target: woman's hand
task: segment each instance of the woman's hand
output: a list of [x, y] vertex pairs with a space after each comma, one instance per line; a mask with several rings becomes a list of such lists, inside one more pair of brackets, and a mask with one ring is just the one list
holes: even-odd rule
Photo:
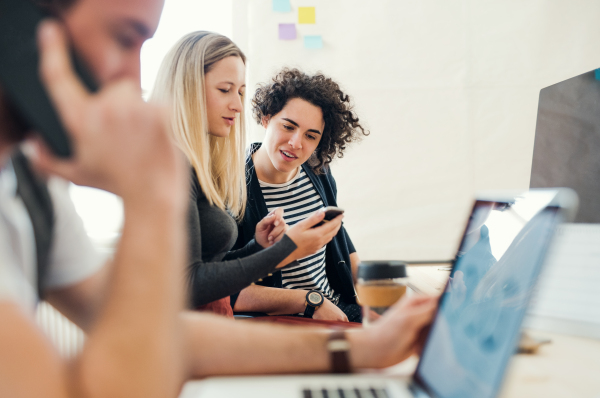
[[297, 248], [292, 254], [279, 264], [277, 268], [280, 268], [296, 260], [306, 257], [315, 253], [328, 243], [336, 235], [340, 228], [344, 215], [342, 214], [318, 227], [313, 227], [323, 220], [325, 214], [323, 210], [319, 210], [307, 218], [299, 222], [288, 229], [286, 233], [291, 240], [296, 244]]
[[325, 298], [323, 303], [320, 307], [316, 309], [313, 315], [313, 319], [348, 322], [348, 319], [344, 312], [329, 300]]
[[276, 208], [266, 216], [256, 225], [255, 234], [255, 239], [258, 244], [264, 248], [269, 247], [278, 242], [289, 228], [283, 218], [284, 210], [281, 208]]

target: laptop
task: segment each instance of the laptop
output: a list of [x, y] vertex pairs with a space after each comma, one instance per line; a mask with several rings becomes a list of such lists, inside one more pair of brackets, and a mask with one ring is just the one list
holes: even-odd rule
[[556, 227], [559, 223], [574, 219], [578, 196], [571, 189], [544, 189], [515, 194], [492, 193], [479, 195], [473, 207], [459, 247], [445, 292], [441, 295], [439, 305], [415, 372], [410, 379], [382, 374], [364, 373], [345, 375], [317, 375], [242, 377], [219, 377], [187, 383], [180, 398], [276, 397], [305, 398], [394, 398], [398, 397], [491, 398], [496, 396], [500, 388], [507, 365], [518, 344], [521, 326], [533, 288], [541, 270]]

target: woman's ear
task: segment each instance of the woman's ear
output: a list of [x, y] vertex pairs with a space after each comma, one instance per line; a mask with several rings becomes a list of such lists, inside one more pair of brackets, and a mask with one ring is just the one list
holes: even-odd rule
[[271, 117], [269, 116], [263, 116], [261, 119], [261, 123], [264, 128], [266, 129], [269, 123]]

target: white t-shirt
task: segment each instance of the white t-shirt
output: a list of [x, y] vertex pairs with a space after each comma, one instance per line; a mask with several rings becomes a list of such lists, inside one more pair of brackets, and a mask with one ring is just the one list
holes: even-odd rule
[[[29, 215], [21, 199], [16, 193], [17, 181], [10, 161], [4, 168], [0, 169], [0, 300], [10, 299], [16, 301], [28, 311], [32, 311], [38, 302], [37, 285], [37, 266], [35, 241], [33, 229]], [[53, 205], [55, 218], [54, 233], [46, 277], [42, 283], [44, 290], [60, 288], [76, 284], [95, 274], [105, 262], [105, 258], [96, 251], [86, 233], [82, 221], [76, 212], [68, 193], [68, 182], [54, 177], [49, 180], [48, 188]]]

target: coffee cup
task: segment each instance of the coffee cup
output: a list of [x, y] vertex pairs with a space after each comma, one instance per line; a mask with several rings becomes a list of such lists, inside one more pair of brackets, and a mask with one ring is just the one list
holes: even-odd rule
[[368, 326], [377, 318], [402, 297], [406, 292], [408, 281], [406, 270], [406, 263], [399, 261], [364, 261], [359, 264], [358, 271], [358, 279], [356, 287], [359, 302], [363, 310], [363, 325]]

